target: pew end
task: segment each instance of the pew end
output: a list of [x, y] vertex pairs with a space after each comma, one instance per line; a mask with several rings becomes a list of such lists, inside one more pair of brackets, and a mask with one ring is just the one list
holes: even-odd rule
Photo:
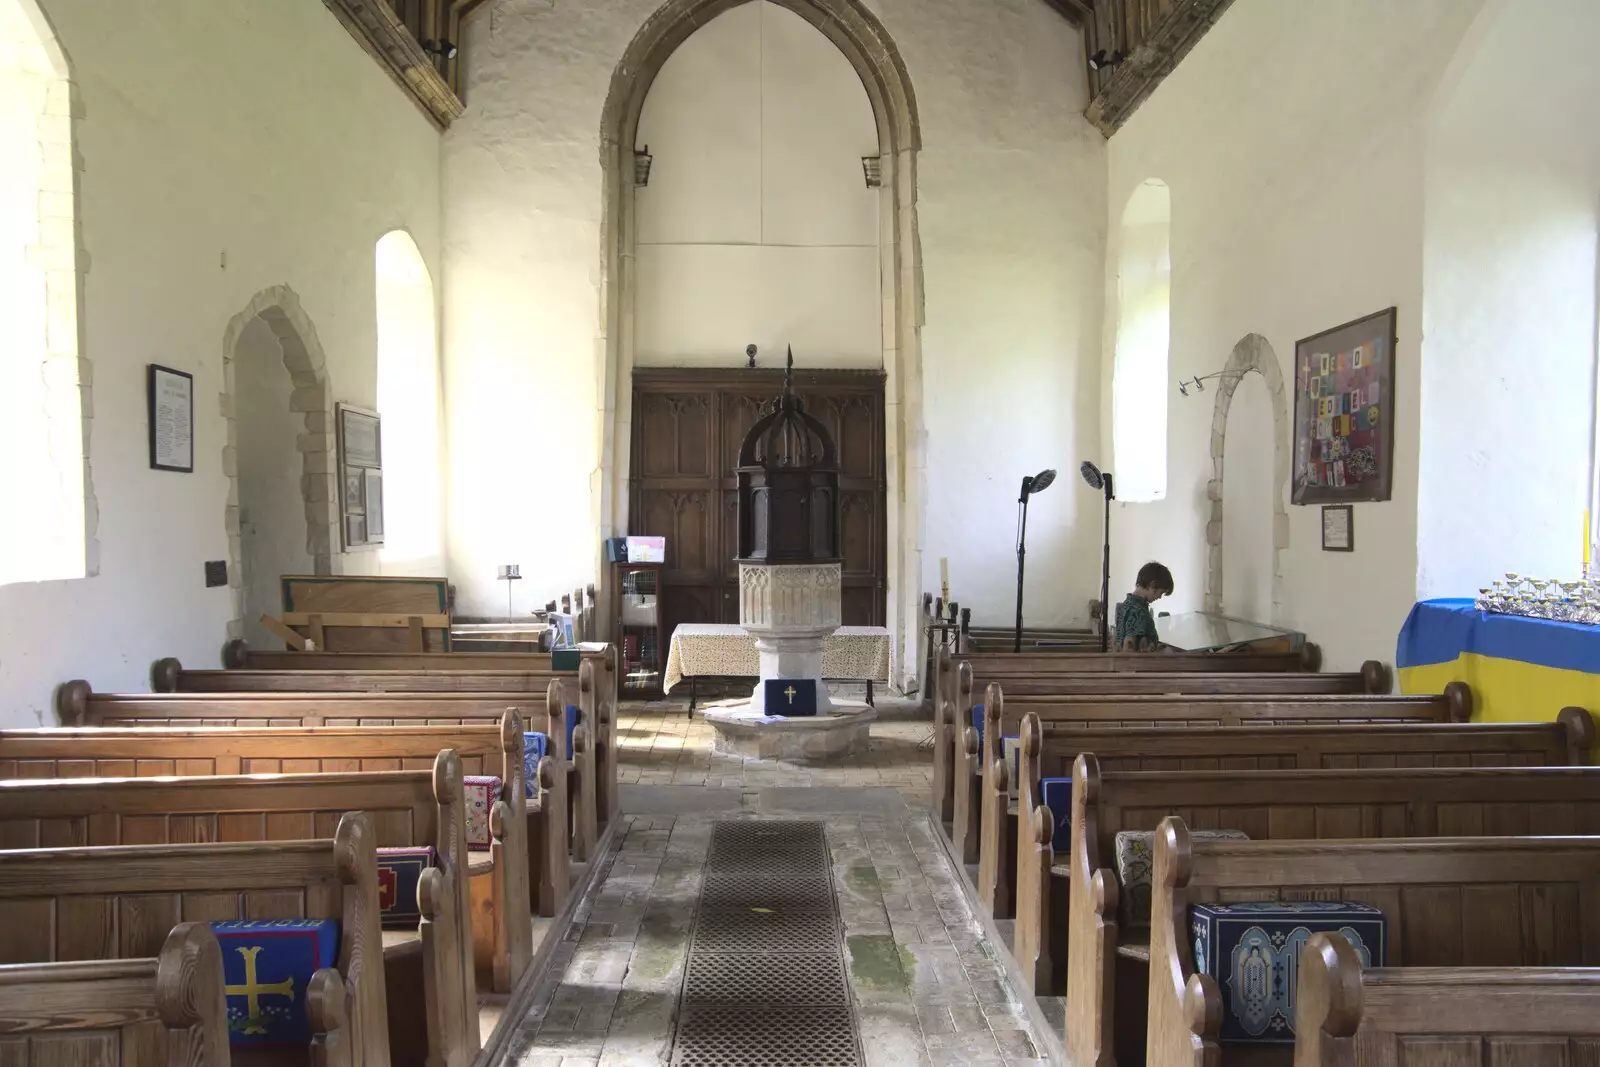
[[220, 660], [222, 665], [225, 669], [245, 669], [249, 663], [249, 651], [247, 643], [241, 638], [234, 638], [225, 643], [221, 652]]
[[1568, 762], [1572, 765], [1588, 765], [1593, 762], [1592, 752], [1596, 742], [1596, 726], [1592, 715], [1585, 707], [1567, 706], [1557, 713], [1557, 720], [1565, 731], [1569, 756]]
[[1467, 683], [1459, 681], [1452, 681], [1446, 685], [1443, 693], [1448, 705], [1448, 721], [1459, 723], [1470, 722], [1475, 708], [1475, 699], [1473, 691]]
[[1310, 641], [1304, 641], [1301, 648], [1299, 660], [1301, 669], [1307, 672], [1320, 672], [1323, 661], [1322, 651], [1319, 645]]
[[1439, 1067], [1478, 1067], [1485, 1063], [1585, 1062], [1593, 1058], [1600, 1040], [1600, 968], [1470, 967], [1377, 968], [1363, 971], [1358, 953], [1341, 934], [1317, 933], [1300, 956], [1293, 1067], [1375, 1067], [1404, 1061], [1407, 1049]]
[[86, 725], [90, 699], [94, 695], [89, 681], [82, 679], [74, 679], [59, 686], [54, 695], [54, 704], [58, 719], [62, 726], [77, 727]]
[[1362, 665], [1359, 672], [1363, 680], [1364, 692], [1373, 695], [1384, 695], [1392, 692], [1392, 672], [1386, 664], [1376, 660], [1367, 660]]
[[178, 691], [180, 678], [183, 672], [181, 662], [175, 657], [165, 657], [154, 662], [151, 669], [151, 687], [155, 693], [174, 693]]

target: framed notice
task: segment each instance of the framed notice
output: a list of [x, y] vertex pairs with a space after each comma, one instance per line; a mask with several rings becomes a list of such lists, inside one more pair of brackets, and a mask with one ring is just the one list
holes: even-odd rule
[[380, 419], [377, 413], [341, 404], [336, 406], [336, 417], [342, 536], [344, 548], [348, 550], [382, 546], [384, 538]]
[[148, 366], [147, 389], [150, 465], [152, 469], [189, 473], [194, 471], [193, 406], [193, 378], [191, 374], [152, 364]]
[[1322, 550], [1327, 551], [1353, 552], [1353, 505], [1324, 505], [1322, 509]]
[[1295, 403], [1292, 502], [1296, 505], [1390, 500], [1393, 464], [1396, 309], [1391, 308], [1299, 341], [1295, 353]]

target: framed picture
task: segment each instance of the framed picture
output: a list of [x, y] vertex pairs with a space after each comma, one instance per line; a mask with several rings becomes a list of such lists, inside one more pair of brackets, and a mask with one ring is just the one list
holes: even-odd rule
[[1353, 505], [1323, 505], [1322, 510], [1322, 550], [1327, 551], [1353, 552]]
[[1360, 501], [1385, 501], [1391, 498], [1393, 458], [1396, 309], [1392, 307], [1297, 342], [1294, 367], [1295, 400], [1292, 502], [1296, 505]]
[[157, 470], [192, 473], [194, 469], [193, 411], [193, 378], [190, 374], [151, 363], [147, 372], [147, 396], [150, 466]]
[[377, 413], [341, 404], [336, 409], [338, 463], [343, 544], [346, 550], [378, 547], [383, 544], [381, 422]]

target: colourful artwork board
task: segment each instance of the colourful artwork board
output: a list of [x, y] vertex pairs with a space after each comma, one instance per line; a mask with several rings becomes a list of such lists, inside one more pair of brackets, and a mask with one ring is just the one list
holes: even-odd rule
[[1395, 334], [1395, 309], [1389, 309], [1301, 341], [1296, 345], [1293, 498], [1295, 504], [1389, 500], [1391, 492]]

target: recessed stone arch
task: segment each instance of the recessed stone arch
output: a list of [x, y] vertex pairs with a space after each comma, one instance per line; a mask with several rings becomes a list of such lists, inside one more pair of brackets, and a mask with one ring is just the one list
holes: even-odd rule
[[229, 544], [229, 581], [234, 610], [228, 629], [229, 640], [244, 637], [245, 598], [239, 509], [238, 436], [234, 361], [242, 333], [258, 317], [275, 336], [291, 379], [290, 410], [304, 413], [305, 429], [296, 443], [303, 458], [301, 489], [307, 525], [307, 547], [316, 575], [333, 573], [337, 500], [334, 464], [334, 429], [332, 405], [325, 369], [325, 355], [314, 325], [302, 308], [299, 297], [289, 286], [281, 285], [262, 290], [228, 323], [223, 340], [223, 389], [221, 404], [226, 430], [222, 464], [229, 486], [224, 518]]
[[1227, 417], [1239, 383], [1248, 373], [1260, 373], [1265, 381], [1273, 411], [1274, 433], [1273, 508], [1272, 622], [1281, 621], [1283, 606], [1282, 554], [1289, 544], [1289, 530], [1285, 498], [1290, 471], [1290, 424], [1285, 383], [1275, 351], [1264, 336], [1251, 332], [1235, 345], [1222, 371], [1216, 395], [1210, 444], [1213, 475], [1206, 489], [1211, 511], [1206, 528], [1207, 566], [1206, 611], [1221, 613], [1223, 593], [1224, 482]]
[[[924, 317], [921, 258], [916, 199], [920, 122], [912, 83], [894, 40], [861, 0], [770, 0], [807, 20], [838, 47], [859, 74], [872, 106], [880, 148], [880, 271], [883, 305], [883, 362], [886, 375], [886, 423], [888, 620], [899, 677], [909, 678], [918, 661], [915, 643], [919, 634], [925, 453], [920, 332]], [[593, 520], [602, 538], [625, 532], [628, 499], [637, 243], [633, 154], [641, 110], [655, 78], [677, 47], [707, 22], [749, 0], [667, 0], [642, 25], [615, 68], [601, 118], [600, 142], [602, 178], [599, 423], [601, 437]]]

